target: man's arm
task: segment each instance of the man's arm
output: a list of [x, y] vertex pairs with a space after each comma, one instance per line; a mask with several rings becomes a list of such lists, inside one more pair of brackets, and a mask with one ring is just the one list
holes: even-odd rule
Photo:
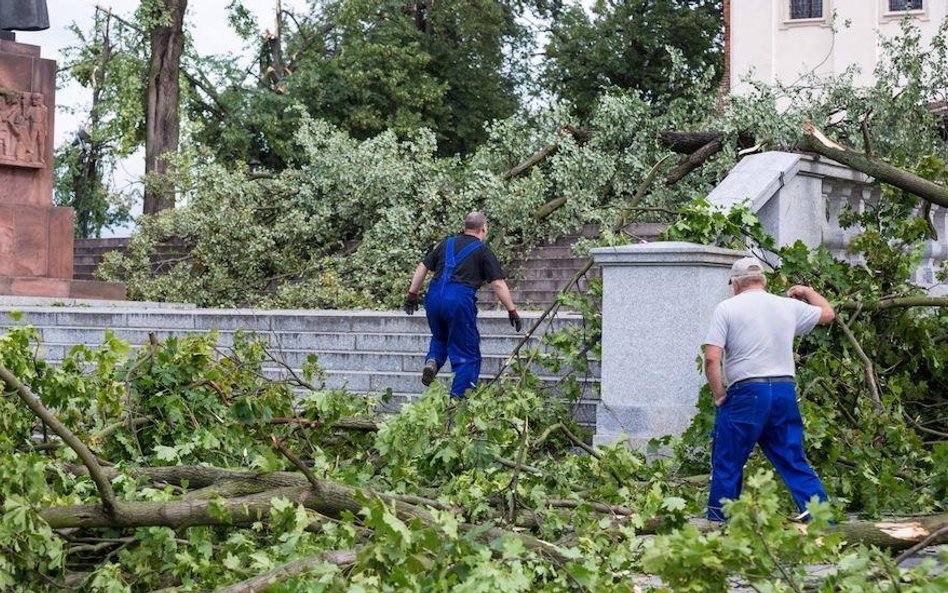
[[419, 263], [413, 275], [408, 292], [405, 298], [403, 306], [405, 312], [409, 315], [413, 315], [419, 307], [420, 301], [418, 294], [428, 269], [424, 263]]
[[423, 283], [428, 270], [424, 263], [419, 263], [413, 275], [408, 293], [417, 295]]
[[507, 310], [509, 319], [512, 326], [519, 333], [522, 329], [522, 321], [517, 311], [508, 287], [504, 279], [499, 279], [491, 282], [491, 285], [497, 297]]
[[490, 283], [498, 299], [504, 306], [508, 312], [516, 309], [513, 299], [505, 280], [503, 279], [499, 279]]
[[788, 292], [789, 297], [804, 301], [811, 305], [821, 308], [821, 315], [818, 324], [830, 324], [835, 318], [835, 310], [828, 300], [818, 293], [812, 287], [801, 285], [795, 285]]
[[721, 347], [708, 344], [704, 345], [705, 365], [705, 373], [713, 395], [715, 406], [720, 406], [726, 398], [726, 391], [723, 382], [722, 366], [721, 366], [723, 350]]

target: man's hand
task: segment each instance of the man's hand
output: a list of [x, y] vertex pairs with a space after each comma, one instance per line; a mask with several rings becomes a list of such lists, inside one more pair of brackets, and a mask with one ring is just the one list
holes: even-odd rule
[[713, 400], [715, 407], [720, 407], [724, 403], [727, 398], [726, 390], [723, 390], [719, 393], [713, 393]]
[[420, 302], [417, 293], [413, 292], [409, 292], [406, 297], [404, 301], [404, 310], [408, 315], [412, 315], [418, 310]]
[[803, 285], [795, 285], [788, 290], [788, 297], [810, 303], [810, 295], [815, 292], [811, 287]]
[[508, 315], [510, 323], [515, 329], [515, 331], [519, 333], [522, 329], [522, 321], [516, 309], [508, 310]]
[[789, 297], [806, 302], [811, 305], [819, 307], [821, 310], [820, 324], [827, 324], [831, 322], [835, 319], [835, 311], [833, 307], [826, 299], [811, 287], [803, 285], [797, 285], [790, 288], [787, 294]]

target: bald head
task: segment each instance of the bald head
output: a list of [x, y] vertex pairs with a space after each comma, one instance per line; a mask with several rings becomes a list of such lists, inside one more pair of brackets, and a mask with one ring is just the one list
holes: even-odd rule
[[471, 212], [465, 217], [464, 228], [466, 232], [477, 233], [483, 230], [487, 223], [486, 217], [483, 213], [474, 211], [476, 212]]

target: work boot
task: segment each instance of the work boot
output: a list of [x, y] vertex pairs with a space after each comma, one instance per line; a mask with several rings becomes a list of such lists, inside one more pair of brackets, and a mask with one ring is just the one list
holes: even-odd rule
[[422, 384], [425, 386], [429, 386], [434, 380], [440, 368], [437, 362], [431, 358], [426, 361], [422, 371]]

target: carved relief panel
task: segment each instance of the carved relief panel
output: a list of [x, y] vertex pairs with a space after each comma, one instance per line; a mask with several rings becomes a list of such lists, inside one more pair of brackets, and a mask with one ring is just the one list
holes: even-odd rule
[[45, 160], [48, 124], [48, 110], [41, 93], [20, 92], [0, 89], [0, 165], [7, 165], [34, 168], [42, 168], [46, 166]]

